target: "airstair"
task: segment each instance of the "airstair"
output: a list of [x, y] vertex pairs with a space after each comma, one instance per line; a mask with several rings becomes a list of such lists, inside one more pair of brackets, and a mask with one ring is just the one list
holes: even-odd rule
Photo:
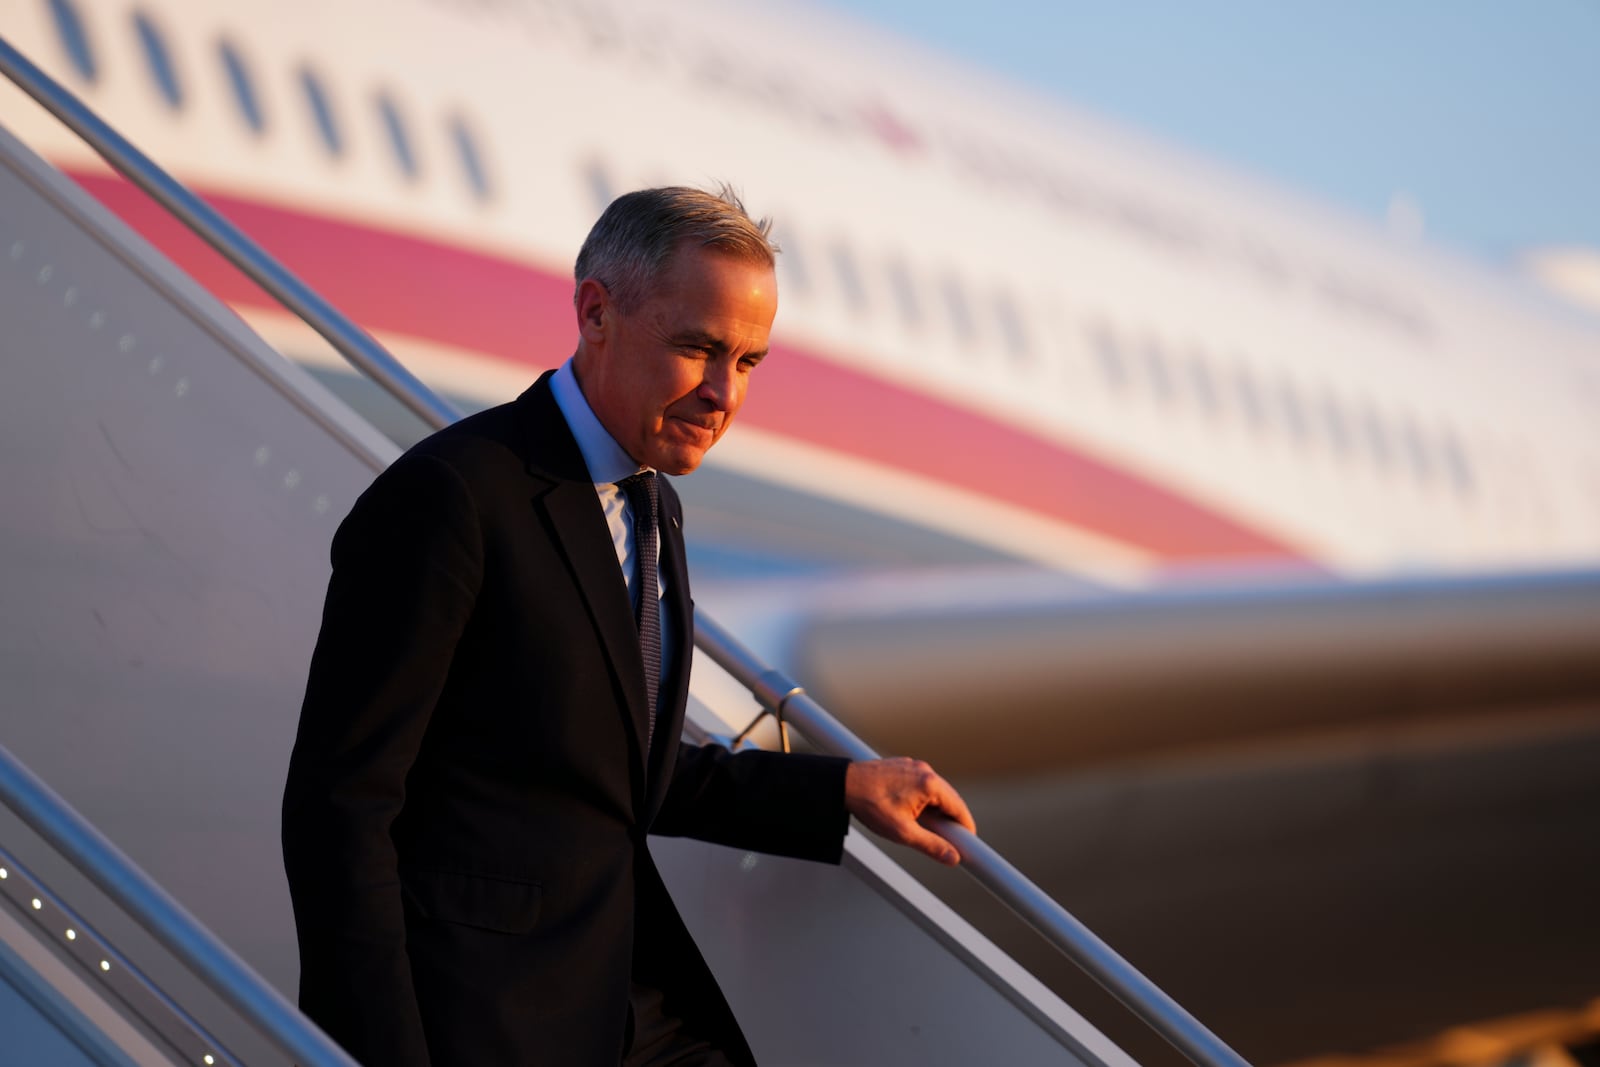
[[[327, 543], [355, 497], [397, 449], [64, 176], [0, 127], [0, 604], [0, 667], [7, 681], [0, 764], [0, 1064], [350, 1063], [286, 998], [297, 977], [292, 921], [278, 843], [278, 802], [327, 574]], [[676, 899], [764, 1064], [1077, 1064], [1125, 1067], [1131, 1059], [853, 829], [840, 869], [675, 840], [653, 846]], [[454, 416], [379, 348], [0, 40], [0, 68], [432, 425]], [[1238, 1067], [1244, 1062], [977, 839], [946, 823], [967, 870], [1197, 1063]], [[711, 619], [699, 618], [691, 729], [713, 740], [762, 707], [820, 749], [860, 757], [870, 752], [789, 679], [764, 667]]]

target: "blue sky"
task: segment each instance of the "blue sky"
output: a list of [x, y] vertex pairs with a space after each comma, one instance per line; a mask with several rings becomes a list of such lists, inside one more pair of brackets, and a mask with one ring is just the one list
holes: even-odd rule
[[1420, 207], [1428, 239], [1501, 263], [1532, 246], [1581, 244], [1600, 249], [1600, 0], [1324, 0], [1320, 3], [1260, 0], [964, 0], [818, 0], [1163, 139], [1381, 219], [1398, 193]]

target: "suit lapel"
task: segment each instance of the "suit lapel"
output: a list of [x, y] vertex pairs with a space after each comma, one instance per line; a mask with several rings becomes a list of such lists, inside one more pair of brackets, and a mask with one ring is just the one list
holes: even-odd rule
[[583, 459], [548, 386], [548, 372], [518, 400], [523, 409], [519, 420], [528, 444], [526, 459], [529, 473], [540, 485], [531, 502], [544, 518], [583, 598], [625, 702], [622, 710], [631, 740], [630, 765], [636, 803], [645, 793], [644, 743], [648, 728], [645, 682], [637, 628], [608, 527]]

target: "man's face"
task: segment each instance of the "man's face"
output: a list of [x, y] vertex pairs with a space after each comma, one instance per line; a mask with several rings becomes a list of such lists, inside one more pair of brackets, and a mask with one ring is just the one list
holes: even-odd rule
[[669, 474], [686, 474], [697, 468], [706, 452], [727, 429], [744, 400], [751, 370], [765, 357], [777, 303], [774, 269], [697, 246], [681, 246], [646, 298], [629, 314], [620, 314], [603, 286], [591, 279], [579, 286], [578, 311], [582, 341], [575, 366], [581, 387], [600, 422], [633, 460]]

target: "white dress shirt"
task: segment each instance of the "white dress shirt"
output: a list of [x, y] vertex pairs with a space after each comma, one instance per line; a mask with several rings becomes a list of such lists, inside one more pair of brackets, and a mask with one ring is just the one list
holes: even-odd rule
[[[551, 386], [554, 399], [576, 441], [602, 507], [612, 538], [621, 572], [634, 605], [638, 605], [634, 525], [627, 494], [617, 484], [626, 477], [651, 469], [638, 463], [614, 440], [595, 415], [582, 391], [570, 358], [552, 376]], [[665, 610], [666, 573], [659, 565], [660, 534], [658, 530], [656, 609], [661, 617], [663, 683], [674, 652], [676, 638]]]

